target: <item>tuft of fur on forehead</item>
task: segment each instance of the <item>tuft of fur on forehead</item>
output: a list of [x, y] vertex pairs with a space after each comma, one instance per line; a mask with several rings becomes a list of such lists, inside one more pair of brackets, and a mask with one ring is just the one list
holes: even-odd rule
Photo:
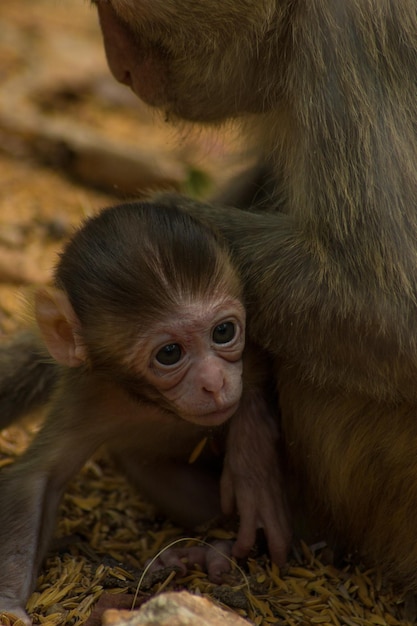
[[229, 255], [222, 241], [208, 228], [173, 206], [161, 206], [142, 203], [128, 203], [105, 209], [99, 215], [87, 220], [75, 234], [62, 253], [55, 273], [56, 285], [67, 293], [71, 303], [83, 327], [88, 329], [90, 325], [100, 326], [104, 318], [108, 321], [147, 323], [165, 318], [169, 312], [178, 310], [179, 305], [196, 299], [204, 299], [216, 293], [226, 293], [237, 298], [241, 297], [240, 282], [230, 262]]

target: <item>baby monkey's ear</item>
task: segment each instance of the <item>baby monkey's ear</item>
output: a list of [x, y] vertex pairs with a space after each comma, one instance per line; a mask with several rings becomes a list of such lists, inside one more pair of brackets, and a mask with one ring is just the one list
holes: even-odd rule
[[65, 292], [54, 288], [42, 288], [35, 294], [35, 315], [41, 333], [50, 355], [60, 364], [69, 367], [79, 367], [86, 361], [86, 351], [81, 338], [81, 325]]

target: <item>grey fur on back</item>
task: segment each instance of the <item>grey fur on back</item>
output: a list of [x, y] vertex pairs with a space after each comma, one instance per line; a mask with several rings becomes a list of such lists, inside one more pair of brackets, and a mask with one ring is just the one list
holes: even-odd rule
[[40, 406], [48, 400], [57, 379], [58, 369], [46, 354], [39, 337], [33, 331], [23, 331], [0, 345], [0, 429], [5, 428], [19, 418]]

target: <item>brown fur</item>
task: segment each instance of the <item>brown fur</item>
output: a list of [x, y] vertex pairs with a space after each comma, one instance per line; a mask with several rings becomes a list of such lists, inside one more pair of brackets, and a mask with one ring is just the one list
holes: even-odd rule
[[[86, 222], [65, 246], [55, 272], [55, 286], [37, 291], [35, 308], [37, 322], [48, 351], [60, 366], [54, 395], [45, 423], [24, 455], [0, 473], [0, 610], [13, 612], [29, 622], [23, 608], [53, 530], [58, 504], [68, 481], [99, 446], [105, 444], [139, 490], [166, 514], [188, 529], [213, 520], [223, 514], [239, 513], [240, 523], [233, 551], [245, 557], [254, 545], [258, 526], [264, 527], [272, 557], [279, 563], [285, 562], [290, 534], [277, 451], [278, 428], [269, 381], [268, 363], [252, 345], [243, 359], [245, 343], [245, 310], [242, 301], [242, 286], [223, 241], [201, 223], [172, 205], [132, 203], [108, 208]], [[16, 360], [10, 359], [11, 347], [6, 345], [1, 362], [6, 366], [11, 360], [14, 375], [35, 362], [23, 379], [25, 396], [19, 408], [41, 401], [46, 394], [43, 386], [26, 395], [27, 381], [37, 382], [41, 362], [21, 351], [36, 345], [27, 333], [15, 340]], [[220, 553], [213, 559], [200, 550], [203, 565], [213, 581], [220, 582], [224, 572], [230, 570], [230, 559]], [[185, 569], [180, 555], [164, 554], [171, 564]], [[196, 459], [190, 460], [202, 439], [207, 443]], [[51, 382], [50, 365], [45, 370], [45, 380]], [[11, 398], [0, 398], [7, 410]]]
[[[351, 547], [361, 549], [403, 583], [417, 590], [417, 434], [416, 430], [417, 404], [417, 10], [415, 0], [294, 0], [212, 0], [204, 6], [191, 0], [112, 0], [113, 20], [121, 19], [118, 42], [111, 38], [112, 17], [98, 0], [109, 63], [117, 77], [132, 85], [140, 97], [164, 109], [170, 117], [202, 122], [241, 118], [253, 142], [259, 142], [259, 166], [254, 173], [252, 191], [246, 175], [240, 188], [226, 195], [227, 203], [258, 210], [251, 214], [183, 201], [184, 207], [220, 228], [229, 241], [245, 280], [250, 336], [277, 356], [277, 379], [289, 456], [300, 480], [336, 536]], [[128, 50], [118, 47], [129, 27], [133, 33]], [[159, 70], [151, 75], [145, 71], [149, 65]]]
[[417, 210], [417, 10], [415, 0], [211, 0], [203, 3], [190, 0], [97, 0], [109, 65], [118, 79], [131, 85], [142, 98], [163, 110], [169, 119], [221, 123], [230, 118], [241, 119], [250, 146], [258, 150], [259, 165], [224, 195], [226, 203], [255, 211], [246, 212], [182, 200], [183, 207], [219, 228], [228, 240], [245, 282], [250, 335], [275, 355], [283, 425], [290, 462], [314, 512], [322, 511], [324, 528], [345, 544], [362, 550], [404, 584], [417, 590], [417, 481], [415, 424], [417, 412]]

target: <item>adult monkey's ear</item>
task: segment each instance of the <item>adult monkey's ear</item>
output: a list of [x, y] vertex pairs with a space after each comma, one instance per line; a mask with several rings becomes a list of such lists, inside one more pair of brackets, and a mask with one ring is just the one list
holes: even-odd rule
[[61, 290], [52, 288], [44, 288], [37, 291], [35, 295], [35, 317], [46, 346], [51, 356], [60, 364], [69, 367], [79, 367], [86, 361], [86, 351], [81, 339], [81, 325], [65, 292]]

